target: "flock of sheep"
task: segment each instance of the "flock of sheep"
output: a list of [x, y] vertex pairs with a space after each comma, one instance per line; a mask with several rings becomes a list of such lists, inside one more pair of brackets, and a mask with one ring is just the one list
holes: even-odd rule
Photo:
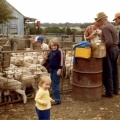
[[[10, 66], [4, 69], [4, 71], [0, 73], [0, 103], [4, 102], [8, 102], [16, 100], [17, 97], [17, 100], [23, 100], [23, 103], [26, 103], [28, 95], [26, 94], [27, 92], [27, 88], [32, 87], [33, 91], [32, 96], [33, 97], [38, 88], [39, 77], [44, 74], [46, 75], [50, 75], [49, 74], [47, 70], [44, 66], [41, 65], [43, 61], [44, 58], [43, 51], [27, 51], [27, 50], [23, 52], [17, 52], [9, 53], [10, 55]], [[72, 69], [73, 67], [72, 62], [72, 58], [71, 51], [66, 51], [65, 54], [65, 78], [69, 78], [72, 79]]]

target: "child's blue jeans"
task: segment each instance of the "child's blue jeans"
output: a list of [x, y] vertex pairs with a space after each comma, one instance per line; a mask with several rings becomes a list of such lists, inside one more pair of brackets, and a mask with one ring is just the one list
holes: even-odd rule
[[39, 119], [40, 120], [50, 120], [50, 109], [44, 110], [40, 110], [36, 107], [35, 107], [37, 115], [38, 115]]
[[57, 75], [57, 70], [59, 69], [51, 69], [50, 71], [52, 83], [52, 93], [55, 101], [57, 102], [61, 102], [60, 93], [60, 76]]

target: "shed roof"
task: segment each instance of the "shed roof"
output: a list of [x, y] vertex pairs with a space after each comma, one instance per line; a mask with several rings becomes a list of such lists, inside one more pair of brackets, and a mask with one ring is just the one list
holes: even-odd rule
[[13, 6], [6, 0], [6, 2], [18, 12], [23, 16], [25, 21], [33, 22], [38, 19], [34, 18], [24, 16], [21, 12], [20, 12]]
[[34, 18], [24, 16], [25, 23], [26, 22], [33, 22], [38, 19]]

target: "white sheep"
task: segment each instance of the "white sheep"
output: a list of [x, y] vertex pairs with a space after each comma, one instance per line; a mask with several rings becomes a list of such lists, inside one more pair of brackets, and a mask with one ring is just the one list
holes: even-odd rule
[[0, 104], [2, 101], [2, 97], [1, 99], [2, 93], [2, 89], [5, 83], [7, 83], [7, 79], [4, 77], [0, 76]]
[[42, 63], [44, 59], [43, 55], [39, 55], [38, 58], [39, 63], [41, 64]]
[[66, 73], [65, 78], [69, 78], [70, 76], [70, 69], [73, 65], [73, 56], [71, 56], [71, 51], [68, 51], [66, 55], [65, 62]]
[[[27, 97], [24, 90], [22, 90], [22, 83], [14, 79], [13, 76], [14, 72], [10, 71], [8, 71], [6, 72], [7, 78], [1, 77], [1, 81], [0, 92], [0, 96], [1, 98], [2, 90], [7, 90], [16, 91], [14, 92], [18, 93], [23, 96], [23, 103], [26, 103], [27, 101]], [[0, 101], [1, 103], [1, 99]]]
[[24, 61], [28, 63], [31, 63], [32, 64], [34, 59], [33, 58], [32, 56], [24, 56]]
[[31, 65], [28, 69], [28, 71], [32, 72], [33, 75], [35, 72], [47, 72], [47, 69], [43, 66], [40, 64], [35, 64]]
[[19, 95], [19, 94], [16, 93], [16, 92], [8, 90], [4, 90], [3, 93], [3, 98], [4, 102], [10, 102], [14, 100], [16, 100], [16, 97], [19, 101], [21, 99]]
[[19, 66], [23, 66], [24, 64], [24, 62], [23, 57], [16, 57], [14, 63], [14, 65]]
[[13, 71], [14, 73], [15, 69], [17, 69], [17, 66], [13, 65], [15, 64], [10, 64], [10, 66], [6, 68], [5, 67], [5, 71]]
[[23, 75], [22, 73], [18, 72], [16, 72], [15, 75], [15, 79], [16, 79], [22, 83], [23, 90], [26, 91], [26, 88], [30, 86], [32, 86], [33, 90], [34, 88], [34, 90], [36, 94], [37, 88], [36, 82], [37, 82], [35, 78], [35, 75]]
[[96, 35], [95, 36], [94, 38], [90, 40], [91, 44], [96, 43], [97, 43], [101, 42], [100, 38], [101, 40], [101, 35], [102, 31], [98, 29], [95, 30], [91, 33]]

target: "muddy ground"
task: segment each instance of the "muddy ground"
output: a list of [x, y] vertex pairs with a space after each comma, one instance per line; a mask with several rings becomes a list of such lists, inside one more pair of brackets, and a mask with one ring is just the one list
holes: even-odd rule
[[[73, 100], [71, 92], [67, 93], [65, 93], [61, 94], [62, 98], [62, 102], [60, 105], [52, 106], [51, 111], [51, 120], [120, 120], [120, 95], [115, 96], [112, 98], [103, 98], [100, 100], [94, 102], [76, 101]], [[23, 104], [22, 101], [17, 103], [9, 104], [1, 106], [0, 107], [0, 120], [38, 120], [35, 110], [35, 106], [34, 108], [35, 103], [33, 99], [29, 99], [27, 103], [28, 104]]]

